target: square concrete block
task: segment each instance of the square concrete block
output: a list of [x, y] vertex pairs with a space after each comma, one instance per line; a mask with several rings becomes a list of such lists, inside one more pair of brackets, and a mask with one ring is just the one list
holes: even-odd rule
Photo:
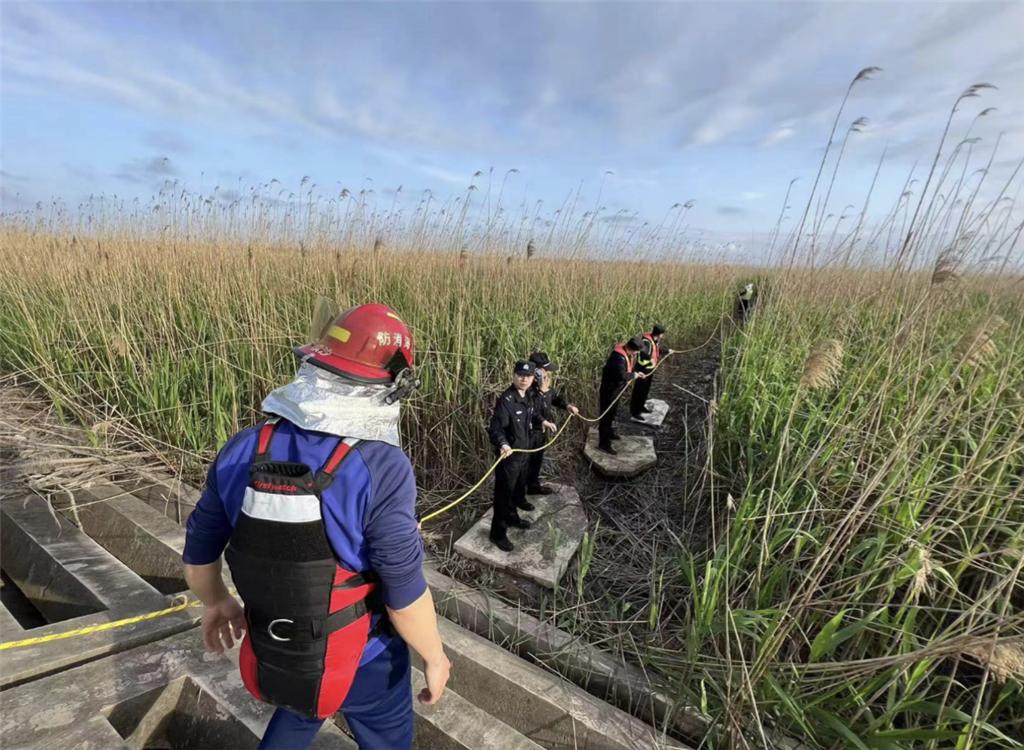
[[670, 407], [667, 402], [659, 399], [648, 399], [645, 406], [652, 411], [643, 416], [643, 421], [638, 421], [633, 419], [627, 410], [620, 411], [621, 416], [620, 419], [630, 424], [655, 428], [660, 428], [663, 424]]
[[455, 545], [456, 552], [499, 569], [531, 580], [550, 589], [555, 588], [580, 544], [587, 527], [587, 521], [577, 491], [565, 485], [550, 484], [555, 494], [543, 496], [530, 495], [529, 499], [537, 508], [531, 512], [520, 511], [521, 516], [531, 521], [533, 525], [529, 530], [509, 529], [509, 537], [516, 549], [510, 553], [504, 553], [490, 542], [489, 533], [494, 509], [489, 510]]
[[625, 435], [619, 440], [612, 442], [618, 455], [612, 455], [598, 449], [598, 430], [594, 428], [589, 431], [584, 454], [602, 474], [614, 477], [629, 477], [634, 476], [652, 467], [658, 462], [652, 437]]

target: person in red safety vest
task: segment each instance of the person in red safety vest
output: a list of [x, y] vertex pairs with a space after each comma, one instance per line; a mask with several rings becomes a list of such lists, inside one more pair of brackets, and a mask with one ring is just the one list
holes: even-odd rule
[[641, 348], [641, 339], [634, 337], [624, 344], [617, 344], [610, 353], [603, 368], [599, 396], [599, 409], [602, 416], [599, 423], [599, 449], [613, 455], [618, 454], [611, 443], [620, 437], [615, 433], [613, 425], [619, 404], [617, 397], [630, 381], [638, 377], [639, 373], [634, 371], [635, 359]]
[[660, 347], [660, 342], [666, 330], [664, 326], [657, 324], [652, 328], [651, 332], [642, 334], [641, 349], [637, 356], [635, 368], [637, 372], [646, 375], [635, 384], [631, 396], [631, 416], [636, 421], [643, 422], [643, 415], [650, 412], [646, 405], [653, 381], [652, 372], [657, 366], [661, 356]]
[[[414, 734], [409, 646], [422, 657], [427, 685], [418, 700], [434, 705], [444, 692], [450, 667], [440, 638], [433, 601], [422, 571], [423, 547], [415, 517], [416, 486], [412, 465], [399, 444], [399, 401], [419, 385], [412, 374], [415, 347], [412, 333], [394, 310], [378, 303], [354, 307], [336, 318], [318, 341], [294, 350], [302, 363], [294, 381], [270, 393], [261, 406], [267, 421], [236, 434], [224, 445], [210, 469], [204, 491], [189, 519], [183, 559], [187, 584], [203, 603], [202, 630], [207, 649], [219, 653], [243, 635], [239, 661], [243, 681], [255, 699], [277, 706], [259, 747], [263, 750], [302, 750], [310, 746], [325, 719], [341, 710], [361, 750], [408, 750]], [[245, 609], [231, 596], [222, 577], [222, 553]]]

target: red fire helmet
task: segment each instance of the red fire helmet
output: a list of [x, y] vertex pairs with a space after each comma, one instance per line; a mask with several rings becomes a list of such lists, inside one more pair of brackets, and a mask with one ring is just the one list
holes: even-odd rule
[[337, 317], [318, 341], [292, 350], [303, 361], [359, 383], [392, 383], [401, 372], [413, 366], [415, 349], [413, 338], [408, 328], [395, 311], [383, 304], [367, 304], [351, 308]]

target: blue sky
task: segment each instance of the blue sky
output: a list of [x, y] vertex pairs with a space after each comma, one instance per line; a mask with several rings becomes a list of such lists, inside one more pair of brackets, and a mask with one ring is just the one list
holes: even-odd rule
[[372, 182], [379, 200], [415, 203], [425, 188], [442, 197], [465, 190], [474, 172], [520, 170], [508, 182], [517, 202], [543, 200], [552, 210], [582, 182], [584, 199], [594, 201], [604, 172], [610, 171], [601, 200], [609, 216], [622, 208], [658, 222], [673, 203], [697, 200], [687, 221], [710, 231], [740, 237], [772, 228], [790, 180], [799, 176], [791, 204], [809, 189], [841, 95], [857, 70], [876, 64], [885, 72], [855, 87], [839, 130], [861, 115], [871, 120], [864, 132], [852, 136], [831, 206], [861, 205], [883, 148], [889, 148], [874, 204], [887, 208], [899, 195], [910, 168], [930, 161], [952, 102], [969, 85], [985, 80], [1000, 87], [964, 104], [952, 131], [958, 141], [978, 110], [999, 108], [972, 126], [980, 156], [1004, 133], [989, 180], [1005, 180], [1024, 153], [1024, 3], [876, 3], [536, 4], [410, 3], [394, 4], [2, 3], [2, 97], [0, 165], [5, 210], [57, 197], [73, 206], [91, 193], [149, 200], [167, 178], [204, 193], [277, 180], [295, 192], [306, 174], [328, 196]]

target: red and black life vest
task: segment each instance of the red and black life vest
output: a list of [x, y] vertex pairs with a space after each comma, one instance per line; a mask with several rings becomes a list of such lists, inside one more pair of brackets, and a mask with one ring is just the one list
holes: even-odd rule
[[643, 338], [651, 344], [651, 356], [650, 360], [644, 360], [640, 363], [645, 367], [648, 367], [652, 369], [657, 367], [660, 357], [660, 348], [652, 333], [643, 333]]
[[632, 373], [634, 369], [634, 358], [627, 353], [624, 344], [620, 343], [613, 348], [613, 351], [618, 353], [624, 357], [627, 363], [627, 372]]
[[336, 713], [348, 693], [368, 639], [377, 635], [370, 629], [372, 615], [385, 612], [373, 574], [349, 571], [339, 565], [328, 540], [321, 509], [321, 495], [333, 481], [336, 470], [359, 440], [341, 439], [325, 465], [316, 474], [304, 463], [270, 461], [270, 444], [278, 420], [270, 420], [262, 426], [250, 470], [250, 480], [226, 553], [233, 581], [244, 603], [248, 630], [241, 647], [240, 668], [243, 681], [250, 693], [259, 700], [311, 717], [326, 718]]

